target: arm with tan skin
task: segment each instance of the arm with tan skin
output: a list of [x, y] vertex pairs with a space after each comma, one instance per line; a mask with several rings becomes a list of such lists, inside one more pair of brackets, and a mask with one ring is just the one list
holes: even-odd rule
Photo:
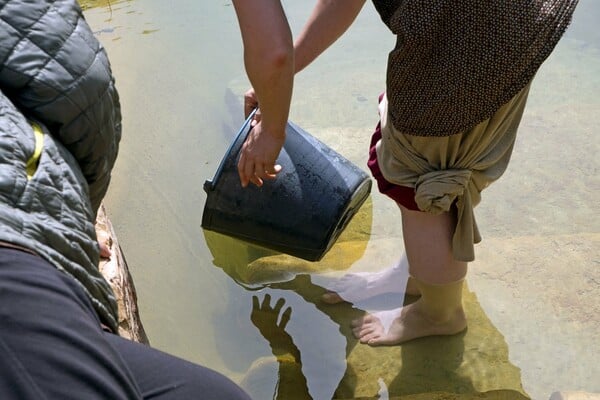
[[365, 0], [319, 0], [315, 6], [310, 16], [303, 29], [297, 38], [294, 45], [295, 53], [295, 73], [298, 73], [312, 62], [339, 38], [349, 28], [356, 18], [365, 3]]
[[250, 181], [258, 186], [262, 185], [264, 179], [273, 179], [280, 169], [274, 165], [285, 140], [285, 127], [288, 117], [292, 91], [294, 68], [294, 56], [291, 32], [280, 2], [271, 0], [233, 0], [239, 23], [244, 47], [244, 60], [247, 74], [256, 92], [261, 108], [261, 121], [255, 124], [243, 146], [238, 164], [238, 170], [242, 186], [246, 187]]
[[[244, 146], [238, 165], [242, 185], [246, 187], [249, 181], [261, 186], [264, 178], [273, 179], [281, 168], [274, 165], [285, 138], [285, 124], [288, 118], [293, 82], [293, 75], [306, 67], [340, 37], [353, 22], [364, 4], [366, 0], [319, 0], [292, 48], [286, 45], [291, 42], [291, 33], [280, 3], [267, 0], [239, 0], [234, 2], [243, 37], [246, 69], [253, 88], [246, 93], [244, 105], [246, 116], [260, 104], [260, 112], [253, 123], [254, 127], [249, 139]], [[287, 63], [280, 70], [286, 73], [280, 76], [285, 78], [286, 85], [270, 87], [268, 77], [282, 64], [274, 61], [283, 58], [284, 48], [292, 51], [291, 58], [284, 58], [293, 62], [290, 76]], [[256, 10], [267, 11], [272, 14], [261, 14], [273, 26], [256, 27]], [[255, 156], [260, 153], [259, 145], [268, 150], [269, 159], [259, 159]], [[270, 134], [274, 120], [278, 124], [276, 129], [282, 129], [276, 134]], [[260, 34], [264, 35], [264, 42], [253, 37]], [[271, 54], [264, 60], [260, 61], [260, 54]], [[279, 38], [273, 37], [277, 32], [285, 37]], [[268, 41], [275, 41], [280, 47], [274, 46]], [[271, 67], [265, 69], [264, 63]]]

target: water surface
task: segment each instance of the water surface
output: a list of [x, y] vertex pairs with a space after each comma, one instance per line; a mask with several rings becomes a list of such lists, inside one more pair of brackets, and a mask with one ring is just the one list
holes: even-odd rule
[[[290, 392], [318, 399], [410, 395], [432, 398], [434, 392], [473, 394], [498, 390], [514, 398], [548, 399], [555, 390], [583, 390], [600, 393], [599, 367], [600, 319], [599, 295], [600, 193], [597, 128], [600, 124], [600, 2], [581, 0], [571, 27], [535, 79], [510, 167], [503, 178], [485, 192], [476, 213], [483, 238], [469, 272], [464, 302], [471, 325], [466, 333], [450, 338], [427, 338], [391, 348], [373, 348], [355, 343], [347, 323], [367, 309], [400, 301], [388, 296], [374, 304], [327, 306], [317, 301], [326, 281], [320, 272], [376, 271], [396, 261], [403, 249], [398, 208], [376, 191], [326, 259], [315, 264], [254, 249], [218, 235], [205, 235], [200, 226], [205, 195], [201, 185], [213, 174], [242, 121], [241, 95], [249, 87], [243, 68], [241, 42], [233, 9], [229, 1], [87, 1], [86, 18], [108, 51], [121, 96], [124, 119], [123, 141], [106, 204], [136, 283], [143, 322], [153, 346], [221, 371], [253, 392], [257, 399], [273, 398], [277, 386], [281, 397]], [[330, 51], [297, 77], [291, 115], [293, 121], [365, 169], [368, 139], [377, 121], [376, 98], [384, 87], [385, 62], [394, 41], [369, 3], [351, 29]], [[268, 312], [281, 297], [292, 312], [284, 331], [268, 324]], [[295, 33], [310, 12], [311, 3], [286, 1], [285, 6]], [[273, 360], [269, 339], [281, 352], [279, 362]], [[292, 361], [299, 352], [302, 365]]]

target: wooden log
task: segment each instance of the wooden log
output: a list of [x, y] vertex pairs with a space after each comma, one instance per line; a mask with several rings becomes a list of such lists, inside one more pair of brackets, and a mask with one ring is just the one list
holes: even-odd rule
[[96, 223], [96, 230], [99, 243], [104, 245], [110, 250], [111, 254], [110, 258], [101, 258], [99, 267], [101, 272], [112, 288], [117, 299], [119, 318], [119, 335], [123, 337], [140, 343], [149, 344], [148, 338], [144, 330], [139, 314], [137, 303], [137, 296], [133, 280], [123, 253], [112, 225], [107, 215], [104, 204], [102, 204], [98, 212]]

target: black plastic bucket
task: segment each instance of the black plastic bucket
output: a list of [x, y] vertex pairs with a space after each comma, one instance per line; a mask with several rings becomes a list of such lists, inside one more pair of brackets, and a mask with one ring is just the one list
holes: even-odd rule
[[251, 185], [242, 189], [237, 169], [237, 163], [242, 146], [251, 128], [252, 114], [245, 122], [221, 162], [212, 180], [207, 180], [204, 185], [207, 195], [202, 218], [202, 228], [214, 231], [246, 241], [253, 244], [311, 261], [319, 261], [335, 242], [347, 224], [367, 198], [371, 189], [371, 180], [363, 170], [291, 122], [287, 123], [285, 143], [277, 161], [283, 168], [275, 180], [266, 180], [261, 188]]

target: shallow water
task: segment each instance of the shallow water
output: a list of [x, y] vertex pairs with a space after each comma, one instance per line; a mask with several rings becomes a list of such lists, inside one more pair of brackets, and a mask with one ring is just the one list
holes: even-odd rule
[[[241, 40], [230, 2], [140, 0], [135, 1], [87, 1], [86, 16], [110, 55], [124, 111], [124, 136], [106, 203], [137, 286], [142, 319], [153, 346], [215, 369], [241, 383], [259, 399], [273, 398], [279, 376], [279, 398], [347, 398], [417, 394], [434, 399], [433, 392], [472, 394], [496, 390], [507, 399], [519, 399], [519, 393], [535, 399], [546, 399], [556, 390], [600, 391], [600, 304], [600, 272], [599, 141], [595, 133], [600, 123], [600, 5], [596, 0], [581, 0], [571, 28], [539, 72], [534, 82], [510, 167], [502, 179], [483, 193], [483, 200], [476, 213], [484, 241], [476, 247], [477, 260], [471, 265], [464, 302], [471, 325], [466, 333], [450, 338], [427, 338], [392, 348], [372, 348], [355, 343], [347, 324], [364, 310], [397, 304], [398, 299], [384, 296], [355, 306], [326, 306], [317, 300], [327, 281], [322, 272], [375, 271], [392, 264], [402, 252], [402, 235], [397, 208], [375, 191], [333, 250], [319, 263], [311, 263], [254, 249], [225, 237], [203, 233], [200, 224], [205, 196], [201, 185], [213, 175], [223, 154], [242, 122], [241, 94], [249, 87], [243, 69]], [[368, 141], [377, 117], [376, 100], [384, 85], [385, 60], [394, 41], [368, 3], [353, 27], [330, 51], [297, 77], [290, 119], [359, 165], [365, 166]], [[291, 317], [284, 331], [271, 325], [265, 309], [284, 298], [283, 311], [290, 307]], [[310, 12], [310, 3], [285, 1], [294, 32]], [[268, 340], [285, 355], [274, 362]], [[301, 366], [290, 355], [300, 353]]]

